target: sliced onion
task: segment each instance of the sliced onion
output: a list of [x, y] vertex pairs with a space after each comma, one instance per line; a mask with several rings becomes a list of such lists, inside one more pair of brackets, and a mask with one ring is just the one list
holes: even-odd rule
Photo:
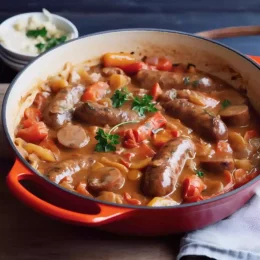
[[149, 57], [146, 59], [146, 63], [150, 65], [157, 66], [158, 64], [159, 58], [157, 57]]
[[249, 144], [254, 148], [258, 150], [260, 147], [260, 138], [252, 138], [249, 140]]

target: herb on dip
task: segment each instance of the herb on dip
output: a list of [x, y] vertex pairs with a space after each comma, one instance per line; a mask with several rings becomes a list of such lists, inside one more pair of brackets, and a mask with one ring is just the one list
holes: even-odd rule
[[72, 38], [74, 36], [59, 29], [56, 26], [52, 21], [52, 15], [48, 11], [44, 9], [43, 12], [44, 16], [37, 15], [33, 15], [29, 17], [19, 19], [14, 23], [12, 27], [3, 27], [0, 34], [0, 42], [3, 46], [12, 51], [17, 52], [21, 54], [28, 55], [36, 55], [45, 51]]

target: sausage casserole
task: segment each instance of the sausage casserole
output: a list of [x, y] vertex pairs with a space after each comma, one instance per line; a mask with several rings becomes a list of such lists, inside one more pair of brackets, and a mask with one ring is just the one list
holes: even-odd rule
[[258, 116], [249, 103], [247, 97], [222, 80], [200, 70], [193, 64], [174, 64], [170, 57], [145, 57], [140, 61], [135, 59], [133, 55], [126, 53], [107, 53], [102, 57], [99, 65], [88, 67], [84, 64], [73, 66], [69, 63], [66, 64], [64, 70], [57, 75], [51, 76], [41, 85], [32, 105], [25, 110], [24, 115], [16, 131], [15, 143], [19, 151], [31, 164], [36, 169], [47, 178], [65, 188], [83, 195], [114, 203], [150, 206], [167, 206], [203, 200], [225, 193], [246, 183], [259, 174], [260, 160], [260, 138], [258, 130]]

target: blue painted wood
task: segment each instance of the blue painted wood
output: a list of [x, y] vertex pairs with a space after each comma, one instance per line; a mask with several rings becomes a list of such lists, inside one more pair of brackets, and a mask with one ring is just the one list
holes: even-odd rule
[[39, 10], [38, 9], [43, 7], [48, 8], [55, 12], [60, 11], [78, 12], [87, 13], [99, 12], [100, 13], [122, 12], [129, 13], [162, 13], [160, 12], [171, 13], [182, 12], [187, 10], [196, 11], [207, 11], [211, 12], [222, 11], [229, 11], [233, 12], [242, 11], [260, 11], [260, 4], [259, 0], [217, 0], [219, 1], [213, 0], [98, 0], [65, 0], [61, 1], [45, 0], [31, 1], [33, 0], [1, 0], [5, 2], [0, 7], [0, 11], [8, 11], [12, 10], [22, 12]]

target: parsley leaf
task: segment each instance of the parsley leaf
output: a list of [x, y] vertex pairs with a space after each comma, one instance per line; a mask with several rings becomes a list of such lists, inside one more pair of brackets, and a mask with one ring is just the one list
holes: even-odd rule
[[153, 97], [146, 94], [142, 97], [133, 97], [132, 110], [134, 110], [138, 112], [139, 116], [144, 116], [146, 112], [156, 112], [158, 110], [154, 105], [152, 102]]
[[198, 80], [196, 80], [192, 82], [192, 86], [194, 87], [198, 87], [200, 83], [200, 81]]
[[128, 100], [129, 93], [127, 88], [121, 88], [123, 89], [116, 90], [112, 97], [111, 98], [113, 107], [119, 108], [120, 107]]
[[95, 138], [98, 142], [95, 148], [95, 151], [100, 152], [108, 152], [117, 150], [115, 145], [120, 143], [119, 140], [119, 135], [115, 134], [105, 133], [103, 129], [99, 128], [96, 134]]
[[41, 43], [39, 43], [34, 46], [38, 48], [40, 52], [45, 48], [45, 44]]
[[229, 100], [225, 99], [226, 100], [223, 100], [221, 104], [222, 104], [222, 107], [223, 109], [231, 105], [231, 102]]
[[45, 51], [51, 48], [55, 47], [55, 46], [65, 42], [67, 38], [65, 35], [64, 35], [59, 38], [45, 38], [46, 42], [45, 44], [41, 43], [35, 45], [39, 50], [41, 52]]
[[195, 170], [196, 175], [199, 177], [203, 177], [204, 176], [204, 172], [203, 172], [200, 170]]
[[183, 79], [184, 85], [189, 85], [190, 83], [190, 78], [188, 77], [184, 77]]
[[45, 27], [41, 28], [40, 30], [40, 28], [35, 30], [29, 30], [26, 32], [26, 36], [28, 37], [37, 38], [39, 36], [45, 37], [47, 35], [47, 31]]
[[139, 123], [139, 121], [126, 121], [128, 122], [123, 122], [117, 125], [116, 124], [113, 128], [112, 127], [108, 133], [105, 133], [103, 129], [99, 128], [97, 132], [96, 133], [95, 139], [99, 142], [96, 144], [95, 151], [100, 152], [106, 152], [115, 151], [116, 149], [116, 144], [117, 144], [121, 143], [119, 141], [120, 136], [116, 134], [111, 134], [112, 132], [120, 126], [125, 124], [134, 123]]

